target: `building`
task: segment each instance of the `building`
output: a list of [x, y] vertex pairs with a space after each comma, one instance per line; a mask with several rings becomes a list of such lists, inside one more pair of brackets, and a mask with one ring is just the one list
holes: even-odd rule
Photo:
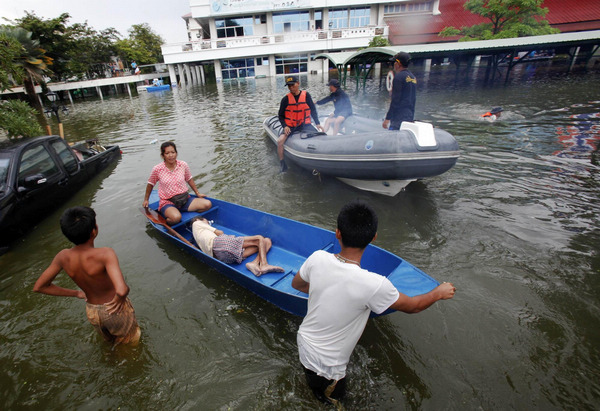
[[[410, 16], [403, 14], [385, 14], [384, 23], [388, 28], [389, 41], [393, 45], [403, 45], [424, 44], [457, 41], [459, 37], [439, 37], [438, 33], [446, 27], [451, 26], [459, 28], [471, 26], [489, 21], [464, 9], [465, 0], [440, 0], [438, 8], [439, 13], [425, 14]], [[563, 33], [570, 32], [600, 30], [600, 2], [595, 0], [544, 0], [542, 6], [548, 9], [545, 18], [553, 28], [557, 28]]]
[[[392, 45], [410, 45], [458, 41], [458, 38], [442, 38], [437, 35], [446, 26], [462, 27], [482, 23], [484, 19], [464, 9], [465, 0], [380, 0], [373, 2], [362, 0], [329, 0], [325, 2], [314, 0], [190, 0], [191, 13], [184, 16], [188, 31], [188, 42], [162, 46], [162, 51], [173, 83], [177, 81], [177, 74], [187, 82], [204, 82], [204, 66], [213, 65], [217, 81], [236, 78], [274, 76], [293, 73], [320, 73], [329, 71], [329, 60], [312, 58], [323, 52], [353, 52], [367, 46], [373, 37], [380, 36], [388, 39]], [[595, 0], [545, 0], [543, 6], [549, 9], [546, 18], [552, 26], [566, 32], [600, 29], [600, 2]]]
[[274, 76], [295, 73], [321, 73], [330, 69], [327, 60], [314, 60], [314, 55], [328, 51], [354, 51], [366, 47], [375, 36], [388, 37], [388, 29], [384, 19], [389, 15], [432, 15], [438, 13], [439, 0], [425, 1], [380, 0], [375, 2], [367, 0], [330, 0], [326, 2], [315, 0], [190, 0], [191, 13], [184, 16], [188, 31], [188, 42], [163, 45], [162, 51], [172, 82], [177, 82], [177, 73], [187, 81], [204, 82], [204, 66], [213, 65], [217, 81], [236, 78]]

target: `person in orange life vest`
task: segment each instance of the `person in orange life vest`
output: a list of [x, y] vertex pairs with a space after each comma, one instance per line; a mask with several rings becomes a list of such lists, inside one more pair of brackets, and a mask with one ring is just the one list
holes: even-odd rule
[[322, 132], [323, 128], [320, 124], [317, 111], [313, 101], [309, 93], [305, 90], [300, 91], [299, 80], [297, 76], [286, 76], [286, 85], [289, 89], [289, 93], [281, 100], [278, 116], [284, 132], [279, 136], [277, 144], [278, 155], [282, 172], [287, 171], [287, 166], [284, 160], [284, 144], [288, 137], [297, 132], [315, 130], [311, 123], [311, 115], [316, 125], [317, 129]]
[[496, 107], [491, 110], [491, 111], [486, 113], [482, 115], [483, 119], [490, 121], [494, 121], [500, 117], [503, 110], [502, 107]]

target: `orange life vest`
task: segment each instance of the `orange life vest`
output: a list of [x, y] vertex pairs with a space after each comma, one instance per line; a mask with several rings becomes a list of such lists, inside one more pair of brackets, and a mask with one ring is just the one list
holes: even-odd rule
[[304, 90], [301, 91], [297, 102], [294, 96], [290, 93], [287, 94], [288, 100], [288, 104], [285, 111], [285, 122], [287, 126], [292, 128], [297, 127], [303, 124], [311, 124], [310, 116], [311, 114], [310, 109], [306, 101], [306, 96], [307, 92]]

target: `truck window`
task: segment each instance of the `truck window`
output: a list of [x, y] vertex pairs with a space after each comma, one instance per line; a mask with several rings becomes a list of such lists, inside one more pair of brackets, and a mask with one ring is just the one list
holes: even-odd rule
[[24, 186], [24, 182], [27, 177], [38, 174], [42, 175], [42, 177], [47, 178], [51, 177], [59, 172], [59, 168], [47, 150], [43, 145], [38, 145], [28, 149], [22, 155], [19, 169], [18, 180], [18, 186]]
[[68, 148], [66, 144], [63, 140], [58, 140], [51, 143], [51, 145], [60, 158], [69, 174], [72, 174], [78, 170], [79, 166], [77, 160], [72, 153]]
[[10, 158], [8, 157], [2, 157], [2, 155], [0, 155], [0, 192], [1, 192], [5, 191], [7, 183], [8, 177], [8, 171], [10, 163]]

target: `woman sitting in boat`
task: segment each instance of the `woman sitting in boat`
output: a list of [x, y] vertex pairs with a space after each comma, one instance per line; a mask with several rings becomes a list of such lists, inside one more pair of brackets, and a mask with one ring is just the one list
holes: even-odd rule
[[[181, 222], [181, 212], [192, 211], [200, 212], [208, 210], [212, 207], [211, 201], [205, 198], [206, 194], [200, 194], [192, 177], [189, 166], [186, 162], [177, 159], [177, 151], [175, 143], [170, 141], [162, 144], [160, 148], [162, 157], [164, 161], [153, 167], [147, 186], [144, 199], [142, 206], [147, 209], [150, 195], [156, 183], [160, 182], [158, 192], [160, 200], [158, 210], [165, 218], [169, 225], [173, 225]], [[197, 198], [193, 198], [189, 195], [186, 183], [191, 187]]]
[[340, 87], [340, 82], [336, 79], [331, 79], [327, 84], [329, 87], [331, 94], [327, 97], [316, 102], [317, 105], [321, 105], [333, 101], [335, 107], [334, 111], [326, 120], [324, 126], [324, 132], [327, 132], [333, 124], [333, 135], [337, 135], [341, 128], [343, 123], [348, 117], [352, 115], [352, 105], [349, 97]]

